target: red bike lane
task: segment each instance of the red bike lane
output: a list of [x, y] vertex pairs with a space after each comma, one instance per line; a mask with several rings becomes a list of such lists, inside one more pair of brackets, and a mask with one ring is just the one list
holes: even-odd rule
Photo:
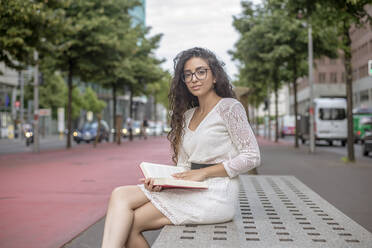
[[104, 216], [110, 194], [113, 188], [120, 185], [139, 184], [138, 179], [142, 177], [138, 165], [143, 161], [167, 164], [171, 164], [169, 143], [165, 137], [152, 137], [146, 140], [135, 140], [131, 142], [124, 142], [120, 146], [108, 143], [99, 145], [95, 148], [90, 145], [81, 145], [68, 150], [45, 151], [38, 154], [26, 153], [0, 156], [0, 247], [13, 248], [51, 248], [60, 247]]

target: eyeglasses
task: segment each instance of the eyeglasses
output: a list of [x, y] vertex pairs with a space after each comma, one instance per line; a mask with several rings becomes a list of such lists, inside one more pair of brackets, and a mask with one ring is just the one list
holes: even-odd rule
[[186, 83], [188, 83], [192, 81], [193, 79], [194, 74], [195, 76], [198, 80], [202, 80], [206, 79], [207, 75], [207, 71], [211, 69], [202, 68], [198, 68], [194, 73], [188, 71], [183, 73], [182, 78], [182, 80]]

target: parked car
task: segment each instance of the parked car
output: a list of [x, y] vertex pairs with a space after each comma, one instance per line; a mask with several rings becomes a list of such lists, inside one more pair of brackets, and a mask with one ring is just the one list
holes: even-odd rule
[[[132, 135], [135, 136], [140, 136], [141, 134], [141, 122], [136, 120], [134, 121], [132, 121]], [[129, 137], [129, 128], [126, 122], [125, 124], [124, 122], [122, 130], [122, 135], [124, 138]]]
[[[76, 143], [80, 143], [82, 141], [86, 141], [84, 142], [88, 143], [95, 140], [97, 135], [98, 123], [97, 121], [93, 122], [88, 122], [84, 123], [82, 127], [74, 131], [73, 132], [73, 138]], [[106, 121], [102, 120], [101, 119], [100, 132], [98, 140], [100, 142], [103, 140], [109, 141], [110, 130], [108, 125]]]
[[367, 118], [366, 116], [363, 123], [364, 126], [369, 127], [365, 129], [365, 132], [362, 141], [362, 152], [364, 156], [368, 156], [371, 151], [372, 153], [372, 117]]
[[368, 124], [364, 124], [367, 119], [367, 123], [369, 118], [372, 118], [372, 108], [357, 108], [353, 110], [353, 123], [354, 135], [354, 139], [355, 143], [358, 143], [359, 141], [363, 142], [363, 138], [365, 134], [365, 130], [366, 131], [370, 128]]
[[157, 136], [162, 135], [163, 131], [163, 126], [161, 122], [157, 122], [151, 121], [150, 123], [149, 121], [149, 126], [147, 130], [146, 130], [148, 135]]

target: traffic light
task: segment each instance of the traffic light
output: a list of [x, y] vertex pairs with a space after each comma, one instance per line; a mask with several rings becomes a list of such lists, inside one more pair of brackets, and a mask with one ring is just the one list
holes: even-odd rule
[[265, 98], [264, 103], [264, 110], [267, 110], [268, 108], [268, 98]]
[[368, 63], [368, 72], [369, 76], [372, 76], [372, 60], [369, 60]]

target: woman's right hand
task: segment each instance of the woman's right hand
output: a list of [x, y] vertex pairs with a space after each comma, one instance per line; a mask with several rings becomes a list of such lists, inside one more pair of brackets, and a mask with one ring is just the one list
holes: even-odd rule
[[154, 179], [152, 178], [148, 178], [146, 179], [142, 179], [143, 183], [144, 181], [144, 186], [148, 191], [159, 192], [163, 189], [162, 188], [161, 186], [156, 186], [152, 185], [154, 184]]

